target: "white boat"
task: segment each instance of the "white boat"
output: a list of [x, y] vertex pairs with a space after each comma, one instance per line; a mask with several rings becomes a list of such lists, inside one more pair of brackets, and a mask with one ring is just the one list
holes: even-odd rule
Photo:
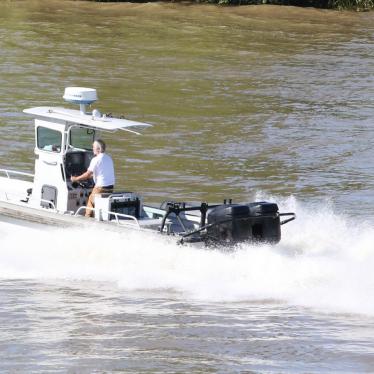
[[260, 202], [233, 204], [231, 200], [212, 205], [205, 203], [192, 205], [185, 202], [166, 201], [157, 206], [146, 205], [137, 193], [120, 191], [98, 195], [95, 199], [94, 219], [89, 219], [84, 217], [88, 197], [94, 185], [92, 180], [79, 183], [71, 183], [71, 176], [79, 175], [86, 171], [93, 156], [92, 145], [99, 132], [125, 131], [138, 134], [140, 130], [152, 126], [149, 124], [103, 115], [96, 109], [88, 113], [86, 106], [97, 101], [97, 94], [95, 89], [79, 87], [67, 87], [63, 96], [66, 101], [80, 105], [80, 111], [58, 107], [37, 107], [25, 109], [24, 112], [34, 117], [35, 133], [35, 167], [34, 174], [0, 168], [0, 216], [29, 221], [47, 225], [69, 226], [81, 224], [105, 227], [126, 232], [130, 229], [145, 231], [172, 236], [180, 243], [201, 243], [205, 245], [229, 245], [245, 241], [278, 243], [281, 238], [281, 226], [295, 219], [295, 213], [279, 213], [277, 204], [269, 202]]

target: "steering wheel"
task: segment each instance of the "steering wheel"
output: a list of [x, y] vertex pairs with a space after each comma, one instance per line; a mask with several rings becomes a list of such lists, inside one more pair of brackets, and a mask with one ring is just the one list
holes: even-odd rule
[[84, 180], [86, 181], [72, 182], [72, 187], [75, 188], [80, 187], [84, 189], [90, 188], [92, 185], [92, 184], [91, 180]]

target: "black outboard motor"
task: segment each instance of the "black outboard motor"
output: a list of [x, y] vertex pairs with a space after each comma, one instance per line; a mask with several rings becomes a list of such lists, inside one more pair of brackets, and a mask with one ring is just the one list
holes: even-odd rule
[[280, 227], [281, 223], [277, 204], [266, 202], [256, 202], [247, 204], [228, 204], [220, 205], [214, 208], [208, 213], [207, 220], [207, 240], [219, 244], [233, 244], [244, 241], [265, 243], [264, 242], [275, 244], [279, 242], [281, 238], [281, 231]]

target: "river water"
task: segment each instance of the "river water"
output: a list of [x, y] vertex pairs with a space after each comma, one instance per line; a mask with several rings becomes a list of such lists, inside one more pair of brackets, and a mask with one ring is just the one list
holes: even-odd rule
[[114, 157], [119, 189], [139, 191], [149, 203], [169, 199], [218, 202], [227, 197], [236, 201], [275, 200], [283, 211], [296, 211], [298, 219], [284, 227], [282, 242], [275, 247], [242, 245], [233, 252], [202, 251], [132, 234], [126, 237], [85, 229], [69, 231], [26, 226], [0, 221], [0, 372], [30, 372], [239, 373], [374, 373], [374, 204], [374, 127], [374, 14], [262, 6], [233, 8], [182, 4], [102, 4], [73, 1], [31, 1], [0, 2], [0, 167], [33, 172], [33, 124], [22, 109], [42, 105], [62, 105], [63, 87], [74, 85], [97, 88], [100, 99], [95, 105], [100, 110], [155, 124], [141, 136], [126, 134], [103, 134]]

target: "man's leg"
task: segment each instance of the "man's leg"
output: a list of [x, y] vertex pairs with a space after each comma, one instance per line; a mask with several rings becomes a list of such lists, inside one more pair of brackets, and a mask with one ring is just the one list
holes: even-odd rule
[[87, 204], [87, 208], [85, 213], [85, 217], [93, 217], [94, 215], [94, 210], [91, 208], [94, 208], [94, 203], [95, 195], [101, 193], [105, 190], [101, 187], [94, 187], [90, 195], [89, 196]]

